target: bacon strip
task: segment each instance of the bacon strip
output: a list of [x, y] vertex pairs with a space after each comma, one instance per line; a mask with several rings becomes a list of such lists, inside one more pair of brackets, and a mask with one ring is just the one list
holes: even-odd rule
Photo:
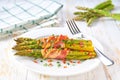
[[61, 35], [59, 36], [53, 36], [55, 35], [51, 36], [47, 38], [43, 38], [40, 40], [43, 44], [42, 43], [42, 48], [48, 48], [52, 46], [52, 47], [57, 48], [63, 48], [65, 45], [65, 43], [61, 41], [66, 40], [69, 38], [66, 36]]
[[63, 50], [61, 50], [60, 53], [56, 58], [57, 59], [65, 59], [67, 55], [69, 52], [69, 50], [65, 49]]
[[44, 49], [41, 51], [42, 53], [43, 58], [47, 58], [56, 59], [65, 59], [67, 55], [69, 52], [70, 51], [66, 49], [60, 50], [55, 48], [53, 49]]

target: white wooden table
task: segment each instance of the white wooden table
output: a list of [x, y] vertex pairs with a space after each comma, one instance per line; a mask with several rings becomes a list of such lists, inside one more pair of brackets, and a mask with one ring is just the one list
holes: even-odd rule
[[[81, 30], [81, 31], [94, 37], [101, 43], [104, 49], [105, 54], [109, 57], [115, 61], [115, 64], [111, 66], [104, 66], [102, 63], [97, 67], [93, 70], [89, 72], [86, 73], [73, 76], [60, 77], [56, 77], [48, 76], [37, 73], [30, 70], [29, 70], [21, 65], [16, 65], [16, 63], [14, 62], [9, 54], [9, 50], [8, 48], [10, 45], [11, 38], [3, 40], [0, 41], [0, 80], [120, 80], [119, 76], [120, 76], [120, 39], [120, 21], [116, 21], [112, 19], [105, 18], [101, 18], [95, 22], [92, 26], [93, 27], [87, 27], [85, 22], [77, 22], [77, 24]], [[60, 0], [61, 3], [65, 5], [64, 6], [62, 10], [60, 12], [61, 20], [62, 18], [61, 24], [62, 26], [66, 26], [65, 21], [66, 20], [73, 17], [73, 13], [75, 10], [75, 6], [80, 5], [80, 6], [93, 7], [97, 4], [104, 1], [104, 0], [67, 0]], [[120, 0], [113, 0], [113, 4], [115, 5], [115, 9], [112, 11], [115, 12], [120, 13]], [[10, 2], [11, 1], [7, 0], [6, 3]], [[15, 0], [11, 0], [13, 1]], [[2, 0], [1, 1], [2, 3]]]

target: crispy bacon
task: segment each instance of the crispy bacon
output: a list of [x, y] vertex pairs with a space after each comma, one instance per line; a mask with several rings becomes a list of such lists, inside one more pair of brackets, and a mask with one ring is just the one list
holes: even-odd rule
[[44, 57], [45, 58], [52, 58], [52, 59], [56, 58], [56, 57], [58, 54], [58, 50], [56, 49], [49, 49], [49, 50]]
[[[43, 44], [42, 43], [42, 48], [49, 48], [50, 46], [54, 47], [55, 48], [63, 48], [65, 46], [65, 42], [64, 44], [63, 40], [67, 40], [69, 38], [66, 36], [61, 35], [59, 36], [53, 36], [55, 35], [51, 36], [47, 38], [42, 38], [41, 41]], [[54, 46], [52, 46], [52, 45], [53, 45]]]
[[70, 51], [66, 49], [60, 50], [55, 48], [53, 49], [44, 49], [41, 51], [42, 53], [43, 58], [47, 58], [56, 59], [65, 59], [67, 55], [69, 52]]
[[[55, 35], [48, 37], [49, 38], [42, 39], [43, 44], [42, 48], [45, 48], [40, 52], [42, 52], [42, 56], [45, 58], [52, 58], [56, 59], [54, 58], [59, 59], [65, 59], [66, 55], [68, 54], [68, 50], [66, 49], [60, 50], [56, 48], [64, 48], [65, 46], [65, 42], [64, 44], [63, 40], [67, 40], [68, 38], [68, 37], [63, 35], [57, 36], [53, 36]], [[48, 49], [52, 44], [53, 46], [53, 48], [52, 49]]]
[[55, 48], [64, 48], [65, 47], [65, 43], [61, 41], [57, 41], [59, 42], [55, 42], [53, 46]]
[[57, 40], [56, 39], [56, 37], [54, 35], [47, 38], [49, 39], [47, 40], [48, 42], [53, 41]]
[[56, 59], [65, 59], [67, 55], [69, 52], [69, 50], [65, 49], [60, 51], [60, 55], [57, 56]]
[[67, 36], [61, 35], [59, 37], [58, 35], [57, 41], [67, 40], [69, 38]]
[[47, 51], [47, 49], [41, 49], [41, 53], [43, 57], [46, 55]]

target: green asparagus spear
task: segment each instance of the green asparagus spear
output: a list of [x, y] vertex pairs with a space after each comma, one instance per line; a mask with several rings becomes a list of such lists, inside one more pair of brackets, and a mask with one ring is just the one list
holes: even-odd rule
[[112, 4], [110, 5], [109, 5], [103, 9], [99, 9], [101, 10], [110, 11], [114, 9], [114, 5]]
[[37, 58], [42, 58], [41, 50], [37, 49], [28, 49], [30, 50], [25, 50], [17, 51], [15, 55], [24, 56], [32, 57]]
[[93, 46], [85, 45], [78, 45], [74, 44], [76, 45], [65, 44], [65, 47], [69, 49], [75, 50], [88, 51], [94, 51], [94, 47]]
[[36, 44], [32, 45], [27, 45], [21, 46], [17, 45], [12, 48], [12, 49], [16, 50], [20, 50], [31, 49], [41, 49], [42, 47], [40, 45]]
[[82, 40], [74, 39], [69, 39], [64, 41], [66, 42], [64, 43], [68, 44], [72, 44], [70, 43], [75, 44], [80, 44], [81, 43], [87, 45], [92, 45], [92, 41], [90, 40], [84, 40], [80, 39]]
[[88, 26], [99, 17], [93, 16], [95, 17], [90, 18], [87, 23]]
[[18, 43], [20, 43], [26, 41], [30, 41], [35, 39], [27, 38], [25, 38], [21, 37], [14, 40]]
[[87, 55], [83, 56], [76, 56], [78, 57], [74, 56], [67, 56], [66, 59], [71, 60], [75, 60], [73, 59], [78, 60], [84, 60], [94, 58], [96, 56], [90, 56]]
[[77, 7], [77, 9], [90, 11], [98, 13], [101, 15], [105, 16], [106, 17], [112, 17], [113, 19], [120, 20], [120, 14], [113, 14], [107, 11], [103, 10], [93, 9], [82, 7], [78, 6], [80, 7]]
[[110, 1], [107, 0], [107, 1], [101, 3], [96, 6], [95, 9], [105, 9], [103, 8], [107, 7], [112, 4], [112, 1], [108, 0]]
[[41, 41], [39, 40], [35, 40], [27, 41], [28, 40], [24, 41], [20, 43], [19, 43], [16, 45], [23, 46], [28, 45], [41, 44]]
[[85, 15], [89, 12], [74, 12], [74, 15]]
[[96, 53], [93, 51], [77, 51], [71, 50], [67, 56], [79, 56], [90, 55], [90, 54], [94, 56], [96, 56]]

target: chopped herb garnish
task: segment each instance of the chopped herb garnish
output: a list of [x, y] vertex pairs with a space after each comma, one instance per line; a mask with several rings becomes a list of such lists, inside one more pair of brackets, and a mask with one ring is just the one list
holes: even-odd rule
[[73, 63], [76, 63], [74, 60]]
[[62, 65], [60, 63], [56, 65], [59, 67]]
[[55, 36], [53, 33], [52, 36]]
[[58, 60], [57, 63], [60, 63]]
[[62, 42], [66, 43], [68, 41], [66, 40], [62, 40]]
[[70, 65], [70, 63], [67, 63], [67, 65]]
[[88, 52], [85, 52], [85, 54], [88, 54]]
[[75, 66], [75, 64], [72, 64], [72, 66]]
[[43, 42], [40, 42], [40, 45], [43, 45]]
[[40, 60], [40, 62], [43, 62], [43, 60]]
[[46, 63], [44, 63], [43, 66], [48, 66], [48, 64]]
[[57, 48], [60, 50], [62, 50], [62, 48]]

